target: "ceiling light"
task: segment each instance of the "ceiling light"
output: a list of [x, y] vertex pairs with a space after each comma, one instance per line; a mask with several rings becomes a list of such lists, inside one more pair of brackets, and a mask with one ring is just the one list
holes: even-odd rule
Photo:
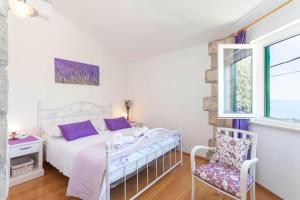
[[31, 6], [27, 4], [26, 5], [26, 0], [9, 0], [9, 7], [12, 12], [13, 13], [17, 16], [22, 18], [29, 17], [33, 17], [38, 16], [38, 13], [36, 9], [35, 9]]

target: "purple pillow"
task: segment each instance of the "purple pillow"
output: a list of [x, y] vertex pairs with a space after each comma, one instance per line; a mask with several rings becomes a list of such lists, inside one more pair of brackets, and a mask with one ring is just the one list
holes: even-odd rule
[[57, 125], [60, 129], [64, 138], [68, 141], [76, 140], [77, 139], [88, 136], [98, 134], [96, 130], [93, 126], [90, 120], [86, 121], [75, 123], [61, 125]]
[[124, 117], [119, 117], [121, 118], [105, 119], [104, 120], [109, 130], [114, 131], [127, 128], [131, 128], [131, 126], [128, 122]]

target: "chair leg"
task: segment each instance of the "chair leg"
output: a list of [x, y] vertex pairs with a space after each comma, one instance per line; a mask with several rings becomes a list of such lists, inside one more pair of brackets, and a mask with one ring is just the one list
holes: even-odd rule
[[247, 200], [247, 193], [245, 194], [241, 194], [241, 200]]
[[255, 200], [256, 198], [255, 187], [255, 183], [250, 190], [250, 198], [251, 200]]
[[195, 200], [195, 179], [193, 175], [192, 176], [192, 189], [191, 200]]

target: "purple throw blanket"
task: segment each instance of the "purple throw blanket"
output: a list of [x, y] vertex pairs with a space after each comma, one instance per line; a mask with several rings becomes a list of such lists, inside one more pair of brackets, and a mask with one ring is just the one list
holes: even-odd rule
[[69, 181], [67, 191], [67, 196], [77, 197], [83, 200], [99, 200], [100, 194], [105, 172], [106, 164], [105, 143], [99, 143], [101, 144], [94, 145], [85, 149], [81, 150], [76, 156], [75, 160]]

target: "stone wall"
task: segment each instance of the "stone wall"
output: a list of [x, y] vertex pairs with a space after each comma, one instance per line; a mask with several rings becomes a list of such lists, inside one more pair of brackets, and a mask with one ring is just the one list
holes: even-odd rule
[[7, 143], [7, 124], [6, 115], [7, 113], [8, 85], [7, 70], [6, 70], [8, 59], [7, 33], [7, 16], [8, 8], [6, 0], [1, 0], [0, 3], [0, 199], [6, 199], [6, 165]]
[[[211, 136], [211, 139], [209, 139], [209, 146], [213, 147], [216, 146], [215, 141], [215, 134], [216, 127], [220, 126], [221, 127], [232, 127], [232, 120], [230, 119], [222, 119], [218, 118], [218, 44], [221, 44], [234, 43], [234, 37], [233, 35], [226, 38], [220, 39], [217, 40], [209, 43], [208, 47], [208, 51], [211, 58], [211, 64], [210, 69], [206, 70], [205, 77], [205, 81], [211, 85], [211, 96], [209, 97], [204, 97], [203, 100], [203, 110], [209, 112], [209, 122], [208, 120], [209, 125], [213, 126], [213, 132]], [[211, 158], [212, 152], [208, 152], [207, 157], [207, 158]]]

